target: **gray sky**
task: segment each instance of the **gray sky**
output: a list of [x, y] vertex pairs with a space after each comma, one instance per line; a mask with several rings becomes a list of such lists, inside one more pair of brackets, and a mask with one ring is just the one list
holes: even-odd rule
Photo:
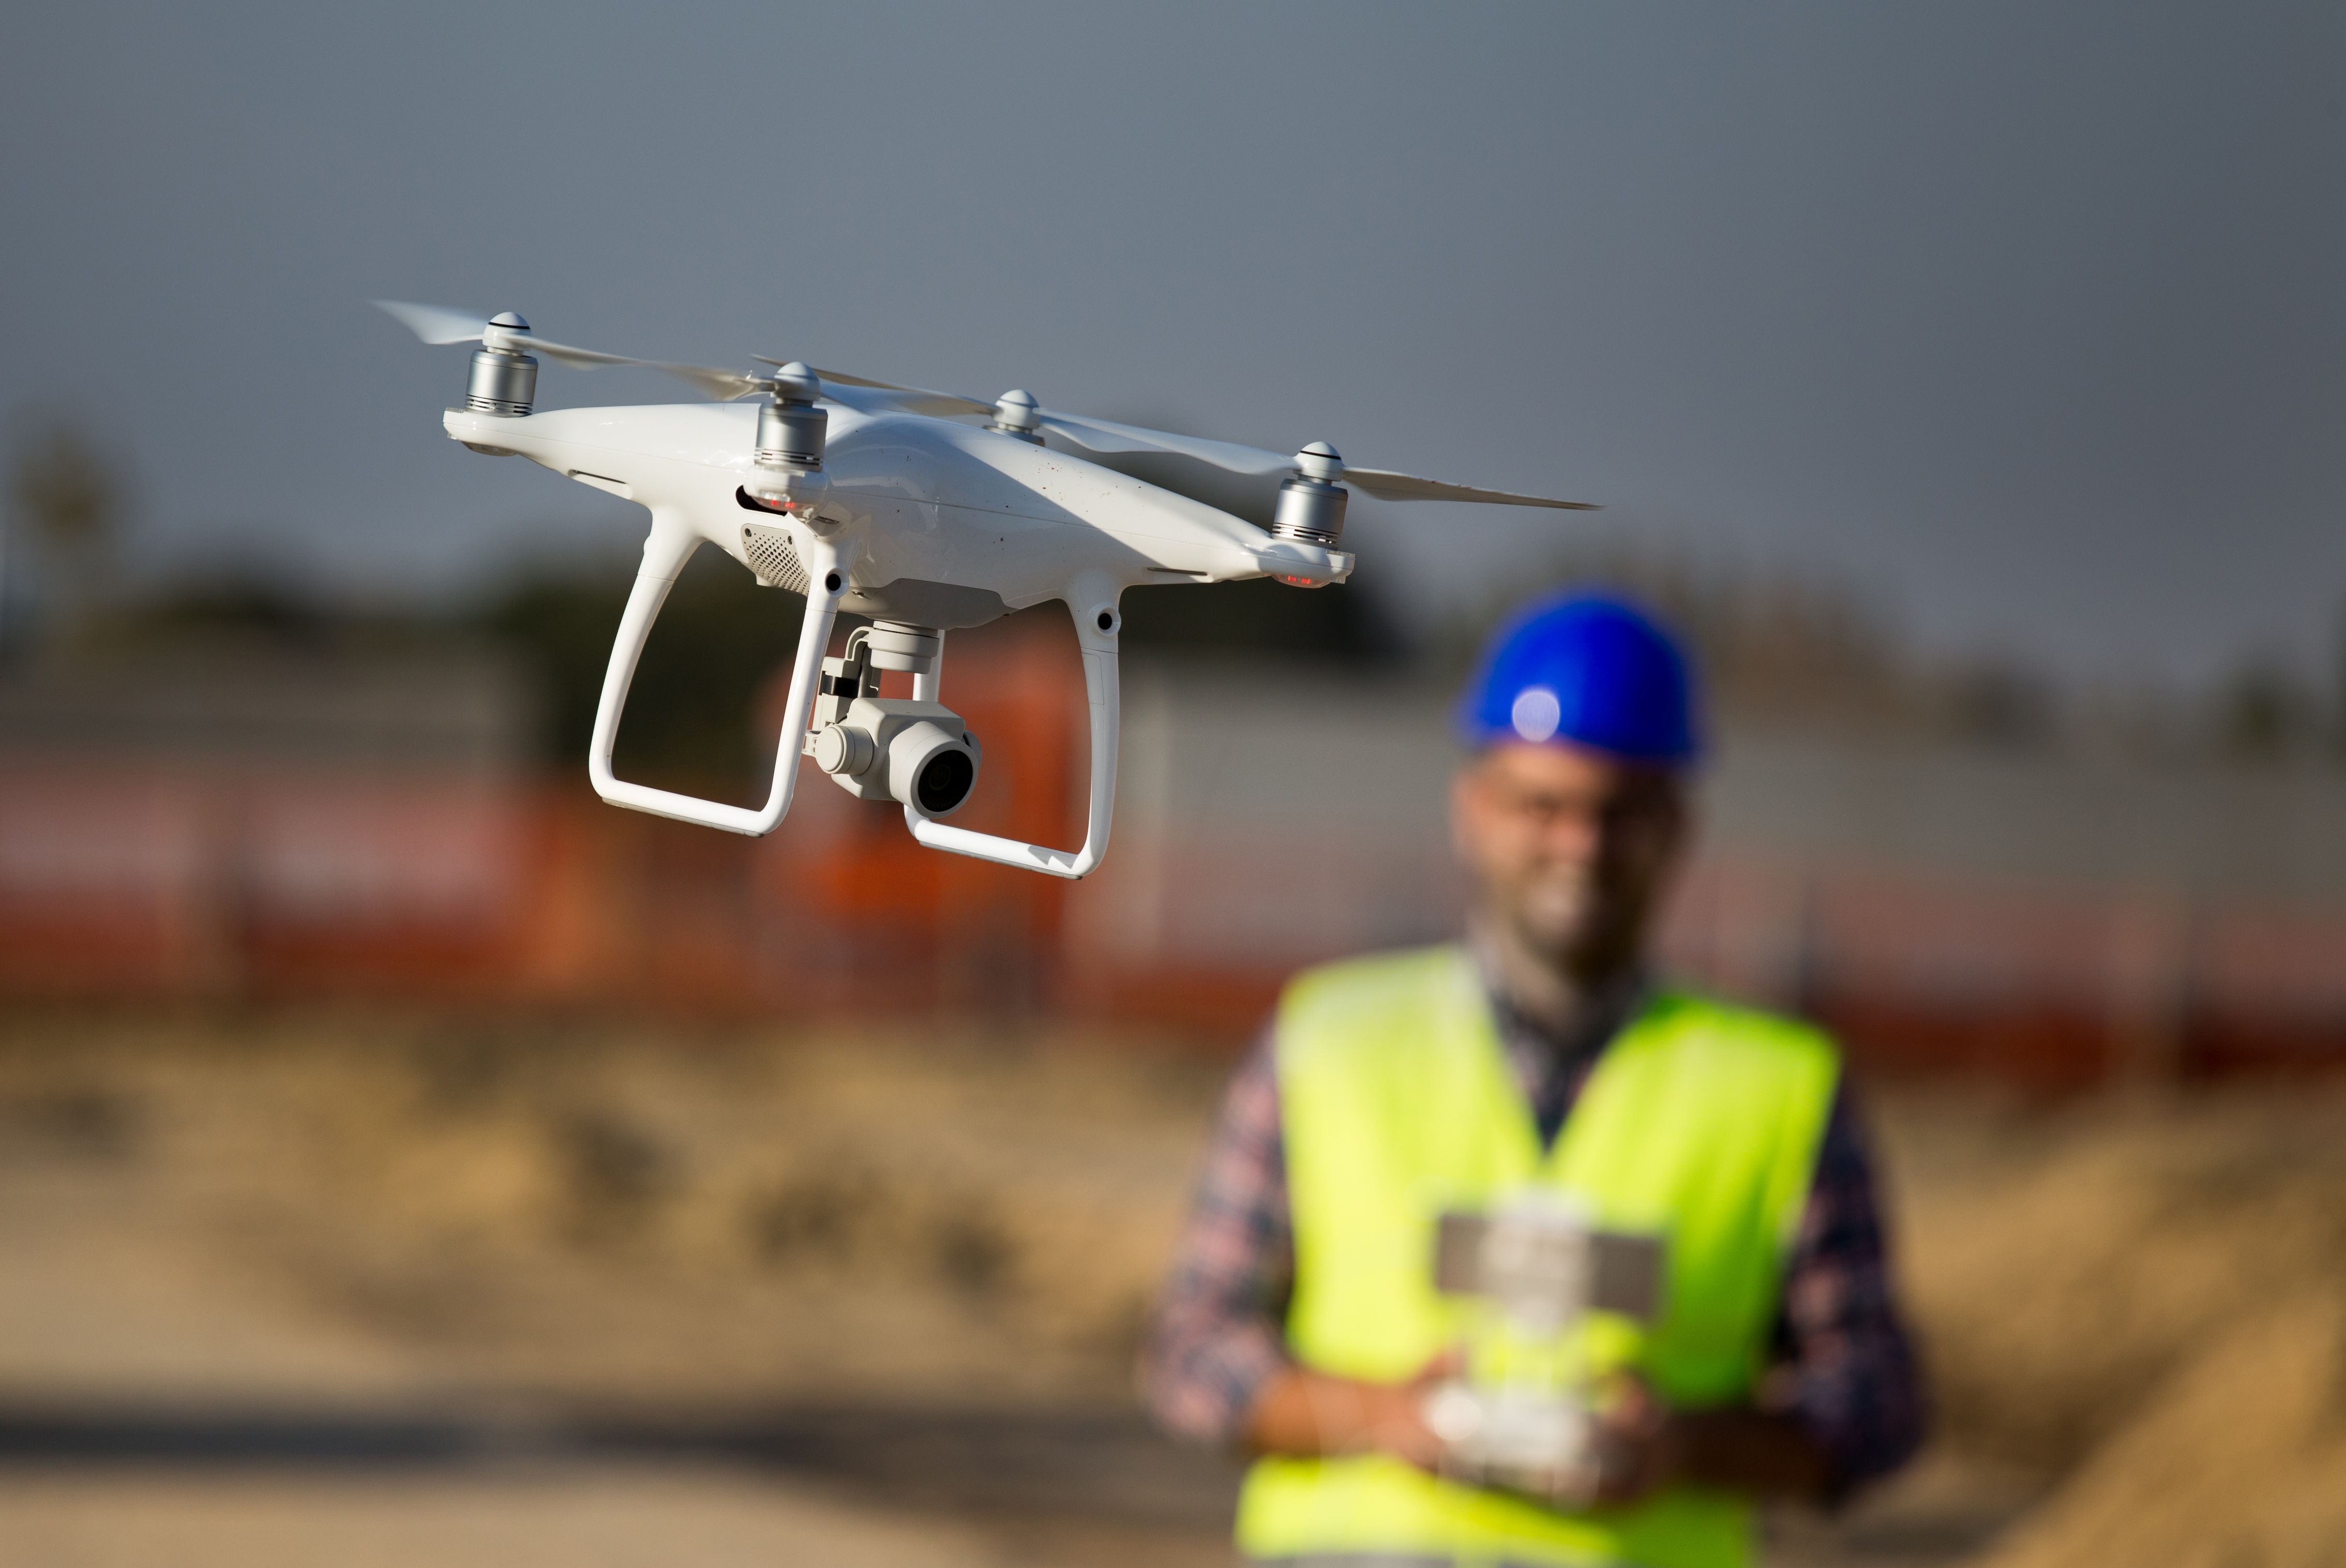
[[[1421, 606], [1487, 597], [1545, 537], [1587, 526], [1861, 589], [1928, 649], [2018, 652], [2092, 678], [2197, 678], [2256, 649], [2323, 657], [2346, 602], [2346, 20], [2335, 5], [845, 5], [825, 7], [755, 5], [19, 6], [0, 55], [9, 291], [0, 319], [0, 412], [61, 402], [89, 417], [136, 475], [145, 571], [256, 558], [359, 594], [448, 597], [533, 552], [596, 555], [637, 535], [639, 512], [524, 464], [475, 458], [439, 434], [437, 411], [461, 391], [463, 350], [425, 350], [360, 302], [374, 295], [521, 311], [547, 336], [613, 351], [728, 363], [760, 351], [984, 395], [1024, 384], [1047, 402], [1280, 447], [1327, 437], [1354, 461], [1606, 503], [1600, 520], [1452, 507], [1357, 508], [1362, 577]], [[672, 401], [672, 382], [546, 366], [542, 403]]]

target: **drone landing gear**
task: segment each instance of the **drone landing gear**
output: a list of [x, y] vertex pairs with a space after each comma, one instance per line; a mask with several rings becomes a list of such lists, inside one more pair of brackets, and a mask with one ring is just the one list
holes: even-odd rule
[[1119, 725], [1119, 688], [1117, 637], [1121, 623], [1111, 589], [1098, 602], [1079, 609], [1092, 596], [1071, 592], [1068, 597], [1084, 660], [1089, 721], [1090, 776], [1086, 835], [1079, 850], [1055, 850], [953, 827], [928, 818], [909, 802], [904, 809], [907, 826], [917, 841], [926, 846], [1072, 880], [1084, 878], [1099, 864], [1108, 844], [1114, 800]]
[[[1117, 585], [1107, 581], [1077, 583], [1067, 593], [1085, 665], [1091, 759], [1087, 831], [1080, 850], [1057, 850], [947, 826], [934, 819], [959, 808], [973, 788], [983, 752], [957, 718], [939, 703], [943, 633], [884, 621], [853, 633], [843, 658], [824, 657], [860, 543], [851, 533], [790, 521], [792, 548], [806, 575], [807, 607], [798, 643], [770, 797], [760, 809], [728, 805], [616, 779], [611, 758], [629, 686], [653, 624], [682, 566], [702, 540], [678, 517], [657, 514], [640, 570], [620, 625], [602, 691], [590, 750], [590, 776], [599, 796], [611, 804], [750, 836], [764, 836], [780, 824], [792, 800], [802, 750], [859, 798], [902, 799], [912, 835], [925, 846], [1073, 880], [1086, 876], [1105, 856], [1111, 825], [1119, 721]], [[910, 701], [878, 697], [877, 670], [885, 667], [912, 672], [915, 693]]]
[[599, 703], [590, 749], [590, 777], [600, 798], [616, 805], [751, 837], [771, 832], [789, 811], [798, 770], [796, 738], [806, 729], [815, 699], [815, 681], [861, 541], [805, 527], [796, 529], [795, 547], [808, 576], [807, 598], [773, 779], [768, 800], [760, 809], [732, 806], [617, 779], [612, 770], [612, 752], [631, 679], [655, 620], [676, 578], [702, 539], [679, 518], [656, 514], [645, 557], [617, 635]]

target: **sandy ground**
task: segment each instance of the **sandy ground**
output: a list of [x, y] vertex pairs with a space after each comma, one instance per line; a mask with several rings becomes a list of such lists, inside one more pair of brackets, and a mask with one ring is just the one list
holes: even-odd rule
[[[321, 1014], [237, 1019], [15, 1016], [0, 1032], [0, 1564], [740, 1563], [1221, 1564], [1234, 1469], [1154, 1437], [1130, 1404], [1129, 1357], [1180, 1207], [1220, 1069], [1193, 1057], [1104, 1043], [911, 1044], [897, 1041]], [[1776, 1519], [1774, 1561], [1789, 1564], [2345, 1563], [2345, 1170], [2332, 1095], [2286, 1094], [2044, 1109], [1911, 1092], [1877, 1099], [1917, 1307], [1938, 1371], [1945, 1438], [1913, 1472], [1840, 1520]]]

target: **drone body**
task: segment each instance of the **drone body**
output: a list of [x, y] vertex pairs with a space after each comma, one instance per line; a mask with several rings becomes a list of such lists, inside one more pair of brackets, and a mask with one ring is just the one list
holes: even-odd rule
[[551, 411], [515, 418], [450, 409], [443, 418], [449, 434], [466, 444], [516, 452], [556, 472], [637, 503], [731, 555], [760, 577], [805, 591], [753, 553], [754, 530], [786, 530], [791, 521], [852, 528], [864, 541], [841, 607], [852, 613], [950, 630], [973, 626], [1069, 592], [1089, 578], [1112, 600], [1126, 587], [1150, 583], [1221, 581], [1271, 573], [1322, 584], [1345, 580], [1353, 557], [1304, 542], [1277, 540], [1226, 513], [1063, 453], [947, 420], [889, 411], [831, 408], [820, 497], [790, 512], [743, 497], [766, 480], [753, 459], [759, 410], [747, 404], [679, 404]]
[[[597, 792], [613, 803], [741, 833], [768, 833], [787, 815], [803, 752], [854, 795], [902, 801], [909, 830], [928, 846], [1076, 879], [1098, 865], [1110, 832], [1117, 741], [1119, 596], [1129, 586], [1270, 575], [1304, 588], [1345, 581], [1355, 558], [1338, 550], [1346, 495], [1340, 476], [1388, 499], [1454, 499], [1553, 506], [1574, 505], [1345, 466], [1321, 443], [1291, 457], [1052, 412], [1015, 392], [991, 404], [788, 364], [765, 376], [626, 359], [536, 340], [522, 320], [383, 303], [427, 341], [479, 341], [465, 403], [444, 412], [447, 434], [479, 453], [523, 455], [555, 472], [647, 507], [652, 526], [605, 682], [589, 760]], [[704, 543], [724, 551], [766, 583], [808, 596], [770, 794], [761, 809], [724, 805], [616, 779], [609, 759], [633, 671], [661, 604], [688, 558]], [[946, 825], [974, 787], [982, 749], [937, 698], [944, 636], [1052, 598], [1067, 604], [1085, 661], [1092, 759], [1086, 840], [1073, 851], [1016, 842]], [[764, 392], [765, 402], [534, 411], [535, 351], [573, 365], [651, 364], [721, 396]], [[1285, 473], [1270, 531], [1187, 495], [1041, 443], [1045, 429], [1098, 453], [1168, 453], [1260, 479]], [[840, 611], [871, 617], [839, 657], [824, 657]], [[913, 675], [913, 698], [881, 700], [878, 676], [885, 668]], [[992, 414], [984, 429], [949, 416]]]

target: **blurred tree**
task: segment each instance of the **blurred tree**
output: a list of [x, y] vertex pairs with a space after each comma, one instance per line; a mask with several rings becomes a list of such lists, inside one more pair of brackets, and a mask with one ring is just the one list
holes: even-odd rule
[[[744, 798], [770, 760], [760, 754], [772, 738], [758, 738], [752, 708], [761, 686], [793, 656], [804, 600], [782, 591], [760, 588], [739, 565], [714, 549], [697, 552], [670, 592], [636, 673], [614, 760], [621, 774], [668, 787]], [[575, 764], [586, 756], [604, 677], [632, 579], [617, 573], [590, 578], [541, 578], [518, 584], [478, 618], [476, 628], [525, 656], [544, 679], [551, 709], [545, 730], [555, 760]]]
[[583, 759], [586, 754], [600, 683], [627, 596], [626, 577], [531, 577], [515, 584], [479, 616], [480, 630], [520, 654], [541, 673], [550, 711], [541, 730], [552, 759], [568, 762]]
[[1954, 670], [1942, 679], [1945, 712], [1953, 733], [1964, 739], [1999, 749], [2029, 749], [2051, 744], [2060, 737], [2062, 718], [2058, 695], [2051, 682], [2040, 672], [2010, 661], [1989, 660]]
[[2327, 738], [2333, 750], [2346, 755], [2346, 613], [2341, 613], [2336, 624], [2329, 672], [2332, 682], [2326, 706]]
[[0, 610], [4, 610], [10, 588], [8, 571], [18, 564], [7, 550], [8, 535], [29, 536], [38, 548], [57, 600], [56, 617], [67, 643], [86, 640], [111, 584], [114, 552], [125, 512], [123, 491], [111, 466], [76, 419], [54, 412], [27, 423], [21, 430], [12, 456], [9, 512], [12, 526], [0, 535]]
[[1219, 584], [1157, 585], [1128, 591], [1122, 601], [1126, 647], [1333, 659], [1353, 664], [1389, 662], [1405, 651], [1401, 636], [1373, 598], [1358, 586], [1346, 584], [1306, 591], [1262, 577]]
[[2256, 761], [2273, 760], [2307, 748], [2320, 728], [2317, 701], [2300, 680], [2275, 659], [2259, 657], [2239, 667], [2218, 693], [2216, 707], [2217, 733], [2221, 749], [2234, 758]]
[[130, 632], [144, 641], [166, 640], [189, 636], [249, 636], [282, 643], [311, 643], [348, 638], [366, 628], [354, 617], [338, 615], [289, 585], [269, 580], [257, 573], [219, 575], [179, 587], [142, 603]]

